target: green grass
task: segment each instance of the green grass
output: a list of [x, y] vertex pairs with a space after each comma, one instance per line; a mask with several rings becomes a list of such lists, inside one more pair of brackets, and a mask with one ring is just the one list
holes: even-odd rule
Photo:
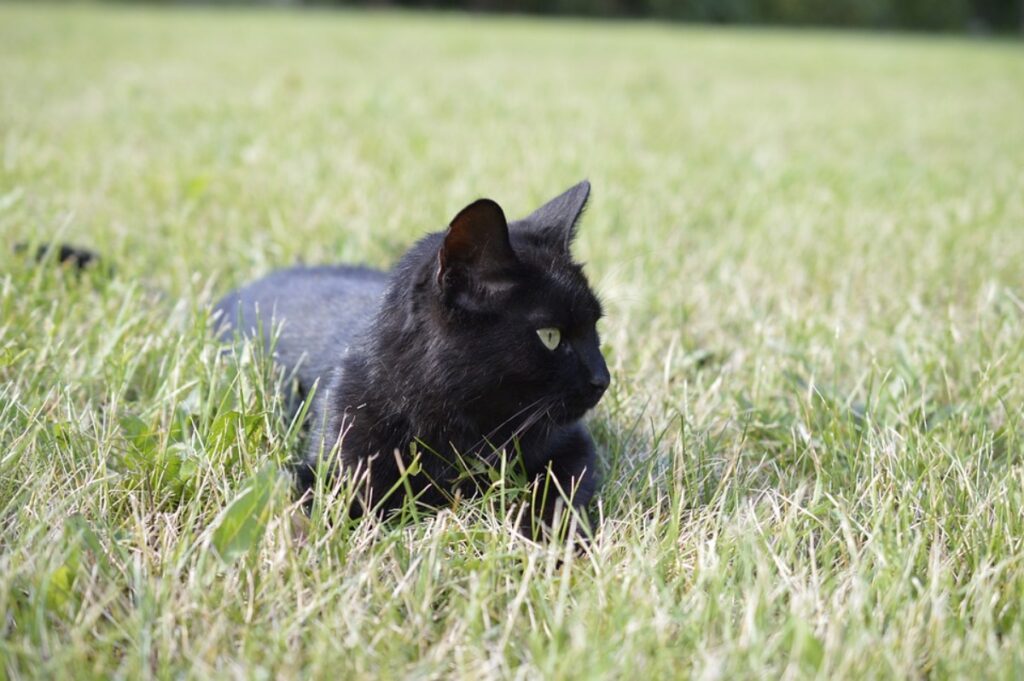
[[[848, 33], [766, 31], [394, 14], [184, 10], [0, 5], [0, 531], [0, 678], [707, 678], [962, 677], [1021, 678], [1024, 664], [1024, 53], [1020, 44]], [[420, 234], [439, 228], [468, 201], [487, 194], [518, 216], [584, 176], [595, 188], [576, 248], [608, 306], [603, 331], [614, 387], [589, 420], [601, 446], [606, 482], [595, 507], [603, 522], [588, 556], [525, 541], [501, 509], [514, 489], [498, 490], [418, 523], [330, 523], [338, 509], [317, 507], [303, 540], [267, 473], [296, 450], [265, 358], [222, 355], [204, 327], [206, 305], [234, 285], [290, 262], [354, 260], [386, 267]], [[37, 267], [7, 249], [12, 242], [53, 239], [94, 247], [117, 266], [112, 278]]]

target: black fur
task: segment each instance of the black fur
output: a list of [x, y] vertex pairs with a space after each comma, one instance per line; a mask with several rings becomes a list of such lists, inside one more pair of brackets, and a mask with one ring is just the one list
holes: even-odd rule
[[[591, 187], [583, 181], [522, 220], [507, 225], [500, 206], [484, 198], [461, 210], [446, 231], [428, 235], [410, 249], [389, 274], [355, 267], [297, 268], [274, 273], [225, 297], [218, 306], [228, 323], [246, 334], [256, 333], [260, 315], [268, 342], [270, 321], [282, 321], [275, 357], [296, 376], [303, 395], [318, 381], [308, 447], [299, 471], [300, 485], [310, 486], [318, 472], [334, 475], [341, 468], [366, 474], [359, 512], [371, 507], [386, 511], [401, 504], [406, 487], [387, 497], [418, 451], [421, 470], [406, 481], [419, 501], [434, 506], [445, 504], [462, 484], [458, 460], [496, 462], [499, 451], [520, 451], [527, 474], [539, 482], [556, 482], [578, 508], [588, 504], [597, 483], [594, 443], [579, 419], [598, 402], [610, 381], [595, 326], [602, 308], [568, 250]], [[542, 345], [536, 329], [560, 328], [562, 343], [553, 351]], [[558, 494], [551, 489], [539, 515], [550, 522]], [[339, 460], [330, 456], [337, 444]]]

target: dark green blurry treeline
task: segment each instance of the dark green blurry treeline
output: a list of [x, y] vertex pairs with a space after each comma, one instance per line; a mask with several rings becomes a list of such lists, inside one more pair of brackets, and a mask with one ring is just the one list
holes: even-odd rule
[[480, 11], [590, 16], [643, 17], [699, 22], [838, 26], [946, 30], [993, 31], [1003, 32], [1024, 30], [1024, 0], [206, 0], [213, 2], [313, 5], [351, 5], [457, 9]]
[[366, 0], [365, 4], [394, 4], [404, 6], [462, 8], [479, 10], [582, 15], [651, 17], [700, 22], [790, 24], [958, 30], [1020, 30], [1024, 0]]

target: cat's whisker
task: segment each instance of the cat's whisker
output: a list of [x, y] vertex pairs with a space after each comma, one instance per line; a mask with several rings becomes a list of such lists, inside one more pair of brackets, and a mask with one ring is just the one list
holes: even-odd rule
[[[544, 397], [536, 400], [518, 411], [490, 432], [488, 436], [480, 439], [474, 449], [488, 444], [491, 451], [483, 455], [493, 463], [495, 457], [500, 452], [505, 450], [537, 423], [548, 412], [556, 400], [551, 397]], [[505, 440], [497, 444], [491, 444], [490, 438], [495, 432], [521, 415], [528, 409], [534, 409], [524, 417], [521, 422]]]
[[551, 407], [555, 405], [555, 398], [548, 398], [545, 402], [526, 418], [520, 426], [516, 428], [510, 436], [502, 445], [499, 449], [503, 449], [525, 434], [545, 416], [549, 415]]
[[545, 396], [537, 399], [529, 403], [498, 424], [487, 433], [476, 443], [475, 447], [479, 447], [480, 445], [484, 444], [504, 427], [512, 422], [530, 409], [534, 409], [538, 405], [553, 399], [549, 397]]

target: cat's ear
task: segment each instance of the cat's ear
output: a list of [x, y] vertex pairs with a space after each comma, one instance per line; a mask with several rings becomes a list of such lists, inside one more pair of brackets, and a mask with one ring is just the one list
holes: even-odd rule
[[590, 194], [590, 182], [583, 180], [539, 208], [519, 223], [568, 252], [576, 233], [576, 228]]
[[443, 288], [453, 283], [468, 279], [479, 286], [498, 285], [517, 261], [510, 243], [507, 222], [503, 211], [497, 203], [489, 199], [479, 199], [461, 210], [451, 222], [438, 255], [437, 279]]

